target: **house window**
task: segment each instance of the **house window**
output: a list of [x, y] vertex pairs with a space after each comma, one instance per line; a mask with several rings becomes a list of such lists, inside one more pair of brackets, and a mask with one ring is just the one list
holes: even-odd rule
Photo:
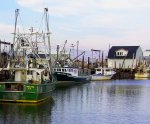
[[116, 56], [124, 56], [123, 52], [118, 52], [117, 51]]

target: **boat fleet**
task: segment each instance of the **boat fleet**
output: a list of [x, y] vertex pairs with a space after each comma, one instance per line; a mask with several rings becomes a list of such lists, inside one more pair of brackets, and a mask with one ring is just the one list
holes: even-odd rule
[[[17, 18], [19, 14], [18, 8], [15, 12], [16, 19], [15, 22], [15, 30], [13, 34], [14, 36], [13, 40], [13, 44], [11, 44], [11, 50], [7, 60], [0, 68], [0, 101], [9, 102], [28, 102], [35, 103], [40, 102], [50, 97], [55, 88], [59, 86], [69, 86], [71, 85], [87, 83], [92, 81], [111, 80], [116, 73], [116, 71], [112, 68], [107, 67], [103, 66], [99, 66], [93, 69], [93, 74], [90, 68], [86, 68], [77, 66], [75, 66], [73, 61], [69, 62], [67, 61], [63, 62], [57, 60], [54, 67], [52, 66], [51, 57], [51, 53], [50, 34], [48, 20], [48, 9], [44, 7], [44, 14], [47, 25], [46, 30], [47, 31], [35, 32], [32, 28], [29, 33], [21, 33], [16, 31], [17, 25]], [[145, 77], [150, 78], [150, 67], [143, 70], [139, 69], [139, 72], [135, 73], [135, 77], [139, 77], [140, 78]]]

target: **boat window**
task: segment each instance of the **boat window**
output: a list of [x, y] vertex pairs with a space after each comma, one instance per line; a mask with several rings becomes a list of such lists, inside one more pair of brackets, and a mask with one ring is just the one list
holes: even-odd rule
[[56, 71], [56, 69], [53, 70]]
[[106, 69], [106, 71], [110, 71], [110, 69]]
[[64, 72], [64, 69], [62, 69], [62, 72]]
[[68, 70], [64, 69], [65, 72], [68, 72], [66, 71]]
[[73, 69], [69, 69], [69, 72], [73, 72]]
[[27, 75], [32, 75], [32, 71], [31, 70], [27, 70]]
[[8, 91], [23, 91], [24, 89], [23, 90], [23, 85], [21, 84], [5, 84], [5, 90]]
[[59, 71], [59, 69], [56, 70]]
[[97, 69], [97, 71], [101, 71], [101, 69]]
[[74, 69], [74, 73], [77, 73], [77, 69]]
[[5, 90], [11, 90], [11, 84], [5, 84]]
[[58, 70], [61, 71], [61, 69]]

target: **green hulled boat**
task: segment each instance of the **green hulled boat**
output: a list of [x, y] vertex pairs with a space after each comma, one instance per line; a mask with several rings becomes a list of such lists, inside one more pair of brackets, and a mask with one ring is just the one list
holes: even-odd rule
[[[48, 26], [48, 21], [46, 21], [47, 23], [47, 32], [45, 33], [33, 32], [33, 28], [30, 33], [16, 33], [16, 22], [15, 25], [14, 40], [12, 45], [12, 48], [7, 61], [4, 66], [0, 68], [0, 101], [15, 102], [32, 102], [34, 103], [42, 101], [50, 97], [52, 92], [55, 88], [55, 81], [52, 74], [51, 62], [50, 43], [50, 35]], [[46, 7], [44, 10], [45, 19], [47, 20], [48, 18], [48, 13], [47, 15], [48, 10]], [[19, 14], [19, 10], [18, 9], [14, 12], [16, 12], [16, 21], [17, 23], [17, 18]], [[42, 51], [41, 53], [38, 51]]]

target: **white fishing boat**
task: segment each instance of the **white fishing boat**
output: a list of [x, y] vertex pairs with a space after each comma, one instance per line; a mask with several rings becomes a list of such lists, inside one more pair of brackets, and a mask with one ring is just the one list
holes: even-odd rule
[[95, 68], [95, 74], [92, 74], [91, 77], [91, 81], [97, 81], [104, 80], [108, 80], [112, 79], [113, 76], [116, 72], [112, 69], [114, 68], [102, 67], [97, 67], [99, 68]]

